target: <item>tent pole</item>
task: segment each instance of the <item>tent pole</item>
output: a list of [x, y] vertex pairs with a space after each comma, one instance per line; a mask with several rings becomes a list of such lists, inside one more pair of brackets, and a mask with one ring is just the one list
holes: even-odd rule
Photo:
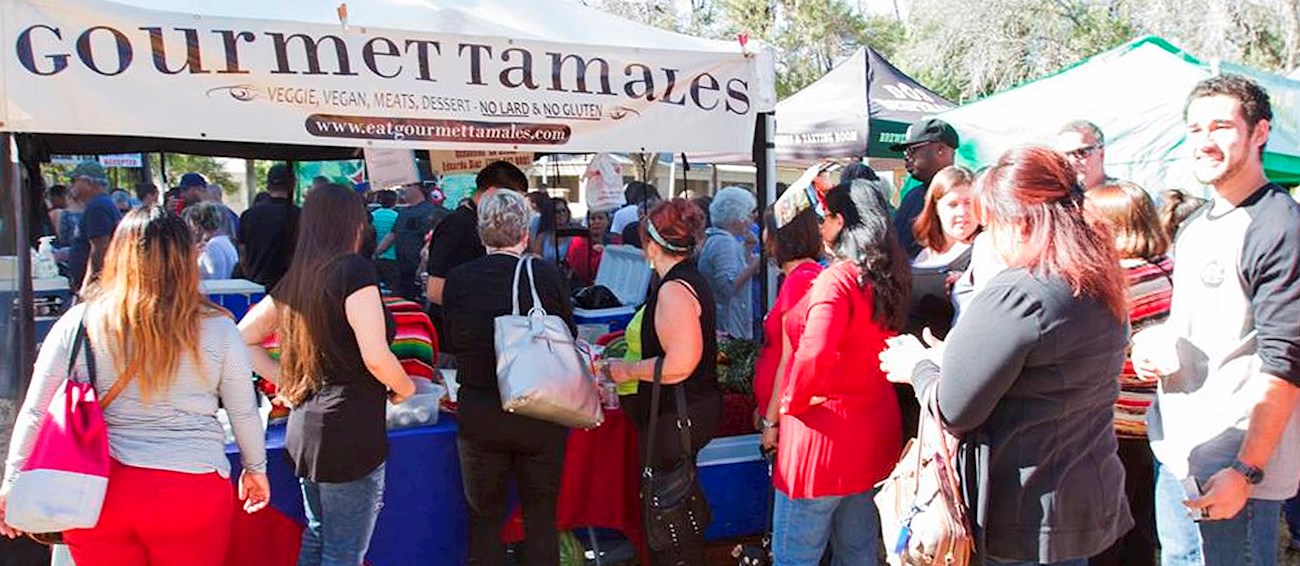
[[[16, 329], [16, 363], [13, 368], [16, 388], [16, 400], [24, 399], [30, 379], [35, 350], [34, 303], [30, 246], [30, 219], [27, 189], [21, 182], [19, 157], [15, 147], [15, 140], [12, 133], [0, 132], [0, 193], [8, 192], [13, 207], [14, 241], [17, 268], [16, 277], [17, 307], [0, 316], [12, 316]], [[0, 396], [8, 392], [0, 391]]]
[[[756, 166], [756, 195], [758, 203], [758, 210], [764, 213], [769, 205], [776, 201], [776, 172], [774, 135], [775, 131], [775, 113], [763, 113], [758, 116], [754, 159]], [[776, 278], [777, 273], [769, 268], [770, 263], [764, 246], [760, 246], [760, 296], [764, 298], [759, 319], [766, 315], [768, 308], [774, 303], [777, 290]]]
[[[677, 171], [675, 159], [670, 158], [670, 167], [668, 187], [666, 192], [667, 198], [671, 199], [677, 197], [676, 186], [676, 181]], [[656, 161], [657, 159], [657, 153], [656, 155]]]

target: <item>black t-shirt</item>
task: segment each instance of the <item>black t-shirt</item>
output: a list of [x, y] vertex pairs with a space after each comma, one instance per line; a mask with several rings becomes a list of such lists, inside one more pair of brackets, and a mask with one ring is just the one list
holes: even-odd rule
[[[321, 292], [327, 297], [326, 318], [329, 331], [323, 336], [313, 336], [313, 342], [318, 345], [323, 367], [322, 387], [291, 411], [286, 432], [286, 449], [294, 464], [297, 475], [314, 481], [335, 483], [352, 481], [365, 476], [383, 462], [387, 455], [386, 416], [387, 388], [367, 370], [345, 310], [345, 299], [357, 290], [378, 285], [378, 275], [372, 261], [359, 255], [350, 255], [340, 260], [322, 276]], [[397, 326], [385, 308], [387, 340], [391, 343]]]
[[894, 223], [900, 245], [907, 254], [910, 259], [915, 259], [923, 248], [916, 240], [913, 229], [915, 221], [924, 209], [925, 197], [928, 191], [929, 183], [924, 183], [911, 189], [908, 193], [904, 195], [894, 216]]
[[483, 257], [486, 253], [478, 232], [477, 208], [472, 202], [459, 207], [437, 225], [430, 242], [427, 272], [430, 277], [446, 278], [453, 269], [475, 259]]
[[[500, 401], [497, 385], [494, 318], [512, 313], [511, 285], [518, 259], [511, 255], [494, 253], [467, 263], [451, 271], [444, 290], [445, 316], [444, 348], [456, 355], [458, 367], [457, 379], [459, 384], [458, 399], [462, 403], [471, 398], [488, 398], [499, 405]], [[552, 263], [535, 259], [532, 264], [538, 294], [547, 313], [561, 317], [569, 326], [571, 332], [575, 330], [566, 286], [557, 267]], [[521, 277], [519, 288], [521, 312], [526, 313], [533, 305], [526, 271]]]
[[287, 271], [296, 243], [299, 209], [289, 198], [272, 197], [266, 201], [245, 211], [239, 221], [238, 240], [244, 247], [241, 269], [244, 277], [269, 289], [275, 286]]
[[[483, 257], [487, 253], [478, 233], [477, 209], [472, 201], [459, 207], [439, 223], [434, 230], [430, 241], [427, 265], [427, 274], [431, 277], [447, 279], [450, 272], [456, 268], [473, 260]], [[443, 322], [443, 309], [430, 301], [429, 308], [429, 315], [440, 337], [446, 334]], [[445, 289], [443, 303], [447, 304]]]

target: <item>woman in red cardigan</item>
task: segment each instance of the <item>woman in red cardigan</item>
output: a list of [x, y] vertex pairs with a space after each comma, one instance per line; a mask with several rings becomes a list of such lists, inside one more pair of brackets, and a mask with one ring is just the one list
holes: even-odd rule
[[901, 453], [900, 415], [894, 390], [879, 368], [878, 357], [886, 341], [905, 325], [910, 288], [910, 264], [899, 246], [883, 197], [867, 180], [838, 185], [826, 195], [827, 213], [821, 227], [822, 240], [834, 261], [815, 281], [809, 294], [806, 323], [800, 335], [789, 337], [796, 346], [781, 400], [780, 434], [774, 476], [777, 491], [774, 518], [773, 548], [777, 565], [817, 565], [829, 540], [837, 564], [874, 564], [880, 526], [873, 498], [875, 484], [886, 477]]

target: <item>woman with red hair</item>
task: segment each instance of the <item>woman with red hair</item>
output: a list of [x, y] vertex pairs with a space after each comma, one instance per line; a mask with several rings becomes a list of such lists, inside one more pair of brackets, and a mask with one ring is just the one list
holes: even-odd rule
[[881, 356], [881, 364], [892, 381], [912, 383], [920, 400], [936, 386], [939, 415], [948, 430], [963, 441], [958, 464], [966, 502], [970, 504], [980, 552], [985, 564], [1082, 565], [1133, 527], [1112, 422], [1112, 407], [1119, 393], [1116, 379], [1124, 360], [1127, 342], [1125, 282], [1112, 238], [1103, 226], [1086, 220], [1074, 171], [1063, 156], [1046, 148], [1031, 147], [1009, 151], [976, 181], [976, 208], [996, 253], [1007, 265], [964, 310], [946, 343], [929, 351], [911, 336], [899, 337]]
[[[641, 237], [646, 258], [661, 281], [647, 299], [641, 326], [642, 357], [640, 361], [608, 360], [599, 368], [606, 377], [618, 383], [633, 382], [638, 384], [637, 393], [630, 397], [629, 413], [637, 428], [639, 441], [644, 448], [651, 433], [651, 397], [656, 365], [662, 363], [662, 389], [658, 415], [654, 427], [651, 460], [642, 464], [660, 478], [695, 459], [699, 451], [714, 435], [722, 410], [722, 398], [716, 375], [717, 339], [716, 306], [707, 280], [697, 268], [694, 252], [703, 237], [705, 222], [704, 213], [689, 200], [678, 198], [655, 206], [640, 225]], [[703, 534], [686, 529], [672, 548], [651, 549], [651, 565], [704, 566]], [[680, 414], [677, 403], [678, 390], [684, 392], [687, 414]], [[689, 446], [683, 446], [679, 424], [689, 432]]]

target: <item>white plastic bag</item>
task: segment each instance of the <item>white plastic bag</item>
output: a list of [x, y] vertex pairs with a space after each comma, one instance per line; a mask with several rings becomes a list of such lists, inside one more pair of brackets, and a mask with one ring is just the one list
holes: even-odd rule
[[616, 162], [612, 156], [606, 153], [596, 154], [588, 166], [580, 181], [580, 189], [585, 195], [586, 203], [589, 211], [602, 212], [615, 210], [624, 204], [624, 184], [622, 166]]

